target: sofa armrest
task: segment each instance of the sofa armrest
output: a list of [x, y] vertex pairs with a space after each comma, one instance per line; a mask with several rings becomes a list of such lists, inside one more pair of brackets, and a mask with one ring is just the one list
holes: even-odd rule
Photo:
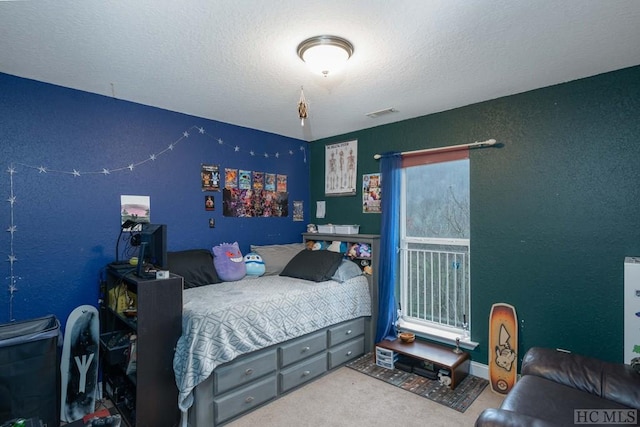
[[621, 404], [633, 408], [640, 409], [640, 374], [636, 373], [630, 366], [621, 363], [617, 364], [605, 362], [597, 359], [547, 348], [533, 347], [524, 356], [521, 369], [522, 375], [535, 375]]
[[490, 408], [483, 411], [475, 422], [475, 427], [558, 427], [558, 425], [544, 420], [527, 415], [501, 409]]

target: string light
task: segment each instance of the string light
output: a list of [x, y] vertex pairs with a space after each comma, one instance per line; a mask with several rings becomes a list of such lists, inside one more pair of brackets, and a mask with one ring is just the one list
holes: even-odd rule
[[[35, 171], [39, 174], [63, 174], [78, 178], [82, 176], [101, 174], [105, 176], [121, 172], [132, 171], [137, 167], [156, 160], [161, 156], [173, 151], [179, 144], [191, 136], [190, 131], [211, 139], [221, 146], [226, 147], [236, 153], [247, 153], [253, 157], [257, 153], [253, 150], [244, 150], [238, 145], [228, 144], [221, 138], [208, 134], [203, 127], [193, 126], [183, 132], [180, 137], [158, 152], [150, 154], [147, 158], [136, 162], [131, 162], [126, 165], [113, 168], [104, 167], [100, 170], [88, 171], [83, 171], [79, 168], [75, 168], [69, 171], [51, 168], [41, 164], [37, 166], [16, 162], [15, 165]], [[18, 172], [13, 162], [7, 169], [10, 183], [9, 187], [10, 195], [6, 200], [10, 205], [10, 224], [6, 230], [10, 235], [10, 248], [8, 257], [9, 267], [8, 283], [9, 301], [9, 321], [13, 321], [14, 301], [15, 294], [18, 290], [17, 283], [21, 278], [15, 274], [15, 264], [18, 260], [14, 250], [14, 237], [18, 230], [14, 216], [14, 205], [18, 202], [14, 187], [14, 175]], [[265, 159], [281, 159], [280, 152], [270, 153], [265, 152], [263, 155]], [[305, 146], [300, 146], [299, 150], [303, 153], [303, 161], [307, 163]], [[294, 156], [294, 150], [289, 150], [289, 155]]]
[[[39, 174], [65, 174], [75, 177], [79, 177], [83, 175], [94, 175], [101, 174], [106, 176], [114, 173], [126, 171], [132, 171], [137, 167], [156, 160], [161, 156], [173, 151], [176, 146], [191, 136], [189, 131], [198, 132], [198, 134], [211, 139], [221, 146], [227, 147], [232, 151], [238, 153], [245, 153], [251, 156], [256, 156], [256, 150], [244, 150], [238, 145], [227, 144], [222, 138], [216, 137], [207, 133], [203, 127], [193, 126], [182, 133], [180, 137], [163, 149], [156, 153], [152, 153], [145, 159], [135, 162], [129, 163], [125, 166], [110, 168], [105, 167], [99, 170], [89, 171], [82, 171], [78, 168], [75, 168], [70, 171], [50, 168], [42, 164], [38, 166], [17, 162], [15, 164], [25, 168], [37, 170]], [[281, 156], [279, 152], [269, 153], [263, 153], [263, 158], [274, 158], [279, 159]], [[303, 153], [303, 160], [306, 164], [306, 151], [304, 145], [299, 148]], [[290, 155], [294, 154], [294, 150], [289, 150]]]
[[9, 267], [9, 277], [8, 275], [9, 284], [8, 288], [9, 294], [9, 322], [14, 321], [13, 310], [13, 306], [15, 294], [17, 291], [16, 283], [19, 278], [15, 274], [14, 269], [14, 265], [17, 260], [14, 250], [14, 236], [17, 230], [14, 220], [14, 206], [17, 201], [14, 191], [14, 175], [16, 171], [12, 164], [7, 171], [10, 177], [10, 196], [7, 200], [10, 204], [10, 224], [7, 230], [10, 234], [10, 248], [8, 257]]

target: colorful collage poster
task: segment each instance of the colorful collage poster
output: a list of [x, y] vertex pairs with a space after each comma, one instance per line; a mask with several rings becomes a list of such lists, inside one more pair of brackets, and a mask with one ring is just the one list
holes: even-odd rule
[[[289, 194], [287, 190], [287, 175], [278, 175], [274, 173], [268, 173], [241, 169], [225, 168], [224, 173], [224, 187], [222, 193], [222, 215], [229, 217], [284, 217], [289, 216]], [[302, 202], [294, 202], [297, 214], [293, 221], [302, 221], [304, 215]], [[212, 196], [205, 196], [205, 210], [210, 211], [215, 210], [215, 201]]]
[[[287, 175], [230, 168], [224, 168], [223, 215], [229, 217], [287, 217], [289, 212], [287, 185]], [[219, 189], [220, 174], [218, 165], [203, 165], [203, 189], [205, 188], [204, 182], [207, 182], [206, 188], [215, 188], [209, 179], [209, 172], [212, 176], [217, 171]], [[294, 208], [296, 213], [294, 221], [303, 221], [303, 207], [301, 201], [295, 201]], [[215, 202], [213, 196], [205, 196], [204, 205], [206, 211], [215, 211]], [[209, 226], [214, 228], [215, 222], [211, 217]]]
[[363, 174], [363, 213], [381, 213], [381, 176], [378, 172], [377, 174]]
[[288, 217], [288, 193], [284, 192], [275, 192], [263, 190], [242, 189], [239, 188], [235, 189], [223, 189], [223, 215], [229, 217]]

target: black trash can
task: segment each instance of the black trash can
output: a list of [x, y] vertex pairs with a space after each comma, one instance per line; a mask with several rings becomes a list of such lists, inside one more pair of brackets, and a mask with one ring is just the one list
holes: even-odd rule
[[44, 427], [59, 427], [60, 393], [60, 371], [59, 366], [61, 339], [60, 323], [54, 315], [31, 320], [8, 323], [0, 325], [0, 423], [14, 418], [36, 418], [42, 420]]

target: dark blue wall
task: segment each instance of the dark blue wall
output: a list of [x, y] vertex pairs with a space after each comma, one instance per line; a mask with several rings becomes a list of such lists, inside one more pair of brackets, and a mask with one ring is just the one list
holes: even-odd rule
[[[0, 74], [0, 230], [0, 323], [54, 314], [64, 323], [71, 310], [81, 304], [96, 304], [101, 271], [106, 263], [113, 261], [120, 222], [120, 195], [149, 195], [151, 200], [151, 222], [168, 224], [168, 249], [208, 248], [221, 242], [238, 241], [244, 253], [253, 244], [283, 243], [299, 241], [308, 221], [309, 167], [306, 142], [276, 135], [6, 75]], [[222, 170], [227, 167], [288, 175], [289, 216], [285, 218], [231, 218], [222, 216], [222, 192], [202, 193], [199, 169], [202, 164], [219, 164]], [[304, 201], [305, 221], [293, 222], [293, 200]], [[18, 258], [12, 265], [17, 289], [10, 312], [11, 252]], [[204, 210], [204, 194], [214, 194], [216, 210], [212, 212]], [[125, 168], [163, 151], [167, 151], [131, 170]], [[215, 218], [216, 228], [209, 228], [208, 218]], [[15, 233], [7, 232], [12, 223], [17, 227]], [[12, 190], [15, 197], [13, 205], [9, 200]], [[109, 174], [99, 173], [104, 169], [111, 170]], [[41, 165], [47, 172], [38, 171]]]

